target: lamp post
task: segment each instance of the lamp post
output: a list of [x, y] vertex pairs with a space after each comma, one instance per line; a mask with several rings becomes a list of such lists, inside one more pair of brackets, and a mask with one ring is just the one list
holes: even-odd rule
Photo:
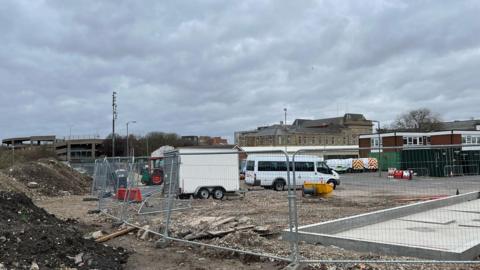
[[129, 148], [129, 124], [133, 124], [137, 122], [135, 121], [128, 121], [126, 124], [126, 130], [127, 134], [126, 143], [126, 147], [127, 157], [131, 156], [130, 155]]
[[286, 153], [288, 153], [287, 151], [288, 139], [287, 122], [287, 108], [282, 109], [284, 110], [284, 127], [283, 127], [285, 131], [285, 135], [286, 134], [284, 138], [285, 150]]
[[117, 117], [117, 107], [116, 98], [117, 92], [114, 91], [112, 94], [112, 156], [114, 159], [115, 155], [115, 124]]
[[382, 142], [381, 142], [380, 125], [380, 121], [376, 120], [371, 120], [372, 123], [377, 123], [377, 127], [378, 141], [378, 167], [379, 177], [381, 177], [381, 165], [380, 167], [381, 154], [382, 150], [381, 149]]

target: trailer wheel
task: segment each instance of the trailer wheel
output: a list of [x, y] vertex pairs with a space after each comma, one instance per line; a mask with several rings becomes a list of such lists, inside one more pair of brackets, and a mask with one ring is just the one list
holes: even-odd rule
[[206, 188], [201, 188], [197, 193], [197, 198], [202, 199], [208, 199], [210, 197], [210, 193], [208, 189]]
[[225, 192], [223, 188], [215, 188], [212, 193], [213, 200], [214, 199], [219, 200], [223, 199], [224, 195], [225, 197]]

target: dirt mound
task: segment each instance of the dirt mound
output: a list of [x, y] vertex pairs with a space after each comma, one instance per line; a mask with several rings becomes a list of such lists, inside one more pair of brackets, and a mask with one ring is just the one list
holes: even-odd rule
[[4, 191], [23, 192], [30, 196], [31, 195], [32, 195], [31, 191], [21, 183], [19, 182], [15, 179], [5, 174], [0, 171], [0, 190]]
[[80, 269], [122, 269], [122, 264], [126, 262], [128, 255], [122, 248], [114, 249], [83, 238], [81, 232], [76, 228], [76, 224], [72, 220], [63, 221], [48, 213], [44, 210], [35, 206], [27, 196], [21, 193], [5, 192], [0, 191], [0, 265], [2, 264], [8, 269], [29, 269], [34, 262], [42, 269], [69, 267]]
[[[24, 187], [31, 182], [35, 182], [39, 185], [37, 187], [29, 189], [27, 195], [32, 192], [39, 195], [54, 196], [70, 194], [79, 195], [88, 193], [90, 189], [92, 181], [90, 177], [81, 174], [64, 164], [55, 160], [40, 160], [33, 162], [29, 162], [16, 165], [6, 170], [6, 174], [10, 179], [6, 179], [2, 182], [10, 181], [10, 184], [2, 184], [5, 186], [9, 185], [12, 186], [12, 181], [15, 181], [18, 187], [18, 182], [22, 183]], [[15, 189], [4, 189], [5, 190], [23, 191], [26, 189], [18, 188], [21, 190]], [[2, 187], [0, 183], [0, 190]]]

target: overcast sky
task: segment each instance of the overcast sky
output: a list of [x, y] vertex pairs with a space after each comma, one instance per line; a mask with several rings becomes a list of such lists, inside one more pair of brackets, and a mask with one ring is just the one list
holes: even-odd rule
[[283, 120], [283, 107], [288, 108], [288, 119], [332, 117], [345, 112], [362, 113], [368, 118], [388, 123], [401, 113], [413, 108], [429, 107], [445, 120], [480, 118], [480, 1], [278, 1], [253, 0], [249, 1], [118, 1], [48, 1], [2, 1], [0, 8], [0, 138], [24, 135], [55, 134], [59, 136], [68, 135], [70, 127], [74, 135], [99, 134], [105, 137], [111, 130], [111, 95], [114, 90], [118, 92], [118, 133], [125, 133], [125, 121], [139, 121], [130, 127], [133, 133], [144, 134], [150, 131], [165, 131], [188, 135], [218, 135], [233, 138], [233, 131], [249, 129]]

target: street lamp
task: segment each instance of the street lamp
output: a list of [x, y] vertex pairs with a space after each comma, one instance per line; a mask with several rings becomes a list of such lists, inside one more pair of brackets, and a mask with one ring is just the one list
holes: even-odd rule
[[380, 125], [380, 121], [376, 120], [371, 120], [372, 123], [377, 123], [377, 127], [378, 141], [378, 161], [378, 167], [379, 177], [381, 177], [381, 169], [380, 165], [381, 155], [381, 148], [382, 142], [381, 142]]
[[284, 139], [286, 140], [284, 142], [285, 146], [285, 152], [288, 153], [287, 150], [288, 139], [287, 124], [287, 108], [282, 109], [284, 110], [284, 129], [286, 134], [287, 134]]
[[126, 143], [126, 147], [127, 157], [131, 156], [130, 155], [129, 148], [129, 124], [133, 124], [137, 122], [135, 121], [128, 121], [126, 124], [126, 130], [127, 134]]

